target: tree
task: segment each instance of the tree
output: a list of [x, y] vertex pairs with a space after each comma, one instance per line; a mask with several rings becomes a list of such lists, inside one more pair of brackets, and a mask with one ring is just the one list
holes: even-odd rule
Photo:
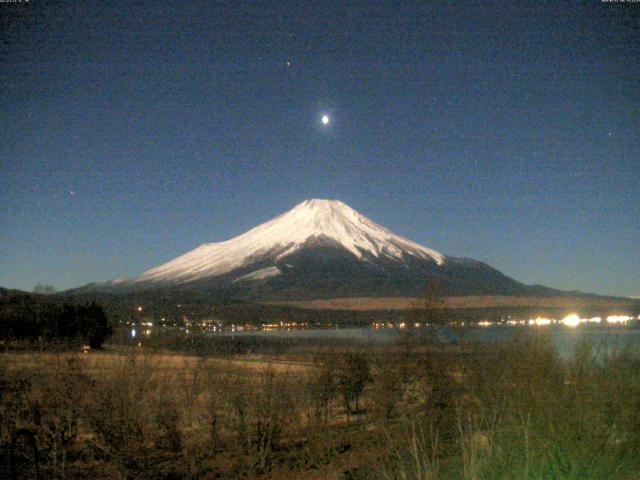
[[40, 283], [38, 283], [34, 286], [33, 291], [33, 293], [48, 295], [56, 293], [56, 288], [51, 285], [44, 285]]
[[79, 339], [88, 343], [91, 348], [100, 348], [102, 344], [112, 332], [106, 316], [102, 307], [94, 303], [87, 305], [64, 304], [60, 318], [50, 326], [51, 331], [48, 334], [52, 337], [61, 337], [68, 340]]
[[112, 333], [112, 329], [109, 324], [107, 317], [102, 307], [94, 303], [84, 307], [84, 317], [85, 321], [84, 330], [84, 334], [91, 348], [100, 348], [104, 342]]
[[447, 323], [445, 308], [444, 293], [442, 286], [438, 281], [429, 281], [414, 302], [410, 318], [415, 323], [429, 324], [431, 326], [439, 326]]
[[325, 427], [328, 422], [330, 405], [332, 400], [336, 394], [336, 385], [332, 370], [326, 362], [316, 362], [316, 367], [309, 376], [307, 382], [307, 390], [313, 404], [314, 414], [314, 418], [316, 426], [324, 425]]
[[86, 305], [80, 305], [69, 303], [58, 297], [41, 297], [33, 295], [21, 295], [11, 297], [0, 305], [0, 337], [19, 340], [38, 341], [42, 340], [74, 345], [81, 341], [87, 343], [93, 348], [99, 348], [112, 332], [105, 313], [101, 306], [94, 303]]
[[375, 407], [386, 421], [391, 419], [395, 412], [398, 403], [402, 401], [405, 395], [407, 385], [410, 383], [412, 375], [410, 366], [411, 352], [403, 352], [396, 354], [390, 353], [378, 357], [376, 364], [372, 397]]
[[[361, 353], [347, 353], [342, 359], [339, 366], [338, 381], [338, 386], [343, 398], [344, 403], [347, 414], [354, 412], [357, 413], [360, 411], [359, 404], [359, 399], [367, 383], [372, 381], [369, 364], [365, 354]], [[355, 402], [355, 410], [351, 406]]]

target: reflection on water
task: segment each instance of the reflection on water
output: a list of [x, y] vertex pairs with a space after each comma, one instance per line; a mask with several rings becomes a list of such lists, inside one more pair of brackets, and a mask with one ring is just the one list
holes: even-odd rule
[[[571, 354], [577, 342], [586, 337], [596, 346], [620, 347], [630, 343], [640, 346], [640, 322], [633, 317], [622, 316], [608, 317], [606, 322], [599, 318], [584, 319], [571, 315], [559, 320], [539, 318], [515, 323], [507, 323], [482, 322], [472, 325], [463, 325], [440, 327], [431, 330], [439, 341], [450, 342], [464, 341], [472, 343], [503, 342], [524, 329], [536, 328], [534, 330], [547, 332], [561, 356], [565, 357]], [[281, 330], [260, 330], [237, 332], [224, 332], [220, 335], [249, 336], [273, 336], [283, 338], [313, 338], [345, 341], [361, 344], [382, 345], [398, 340], [401, 335], [420, 335], [429, 330], [425, 327], [411, 329], [391, 328], [355, 327], [353, 328], [321, 328]]]

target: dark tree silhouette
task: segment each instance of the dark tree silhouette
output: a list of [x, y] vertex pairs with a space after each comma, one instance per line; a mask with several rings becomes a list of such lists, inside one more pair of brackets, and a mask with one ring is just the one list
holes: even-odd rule
[[[365, 354], [361, 353], [347, 353], [342, 359], [339, 366], [338, 381], [338, 385], [343, 398], [344, 403], [347, 413], [357, 413], [360, 411], [359, 404], [359, 399], [366, 385], [372, 381], [369, 364]], [[352, 408], [355, 402], [355, 409]]]
[[431, 326], [440, 326], [445, 325], [448, 321], [445, 308], [444, 292], [440, 283], [436, 281], [430, 281], [416, 299], [413, 305], [409, 318], [410, 323], [416, 323], [427, 324]]
[[55, 296], [47, 297], [28, 295], [17, 295], [3, 300], [0, 304], [0, 338], [19, 340], [52, 342], [70, 344], [76, 344], [80, 342], [88, 343], [92, 348], [99, 348], [112, 332], [105, 313], [101, 306], [94, 303], [86, 305], [77, 305]]

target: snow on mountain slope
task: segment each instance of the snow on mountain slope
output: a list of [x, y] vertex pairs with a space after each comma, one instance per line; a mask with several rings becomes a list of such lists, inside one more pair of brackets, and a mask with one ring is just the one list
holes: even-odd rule
[[240, 281], [261, 280], [279, 275], [282, 273], [276, 266], [271, 266], [257, 270], [245, 275], [243, 275], [233, 280], [233, 283]]
[[[224, 274], [266, 258], [271, 258], [274, 262], [301, 249], [309, 241], [315, 239], [328, 239], [350, 252], [358, 258], [366, 260], [368, 255], [376, 258], [385, 257], [402, 261], [405, 255], [409, 255], [441, 265], [445, 262], [445, 256], [400, 236], [375, 223], [340, 201], [332, 200], [313, 199], [302, 202], [289, 211], [234, 238], [223, 242], [205, 244], [175, 259], [144, 273], [132, 282], [176, 282], [181, 283]], [[268, 270], [274, 275], [275, 270]]]

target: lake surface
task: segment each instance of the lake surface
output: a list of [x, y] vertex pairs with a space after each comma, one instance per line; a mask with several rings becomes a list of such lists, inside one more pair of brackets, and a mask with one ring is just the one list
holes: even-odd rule
[[[516, 325], [494, 324], [486, 326], [468, 326], [442, 327], [437, 329], [437, 336], [439, 340], [450, 342], [460, 341], [486, 343], [504, 341], [524, 330], [547, 333], [562, 357], [570, 356], [579, 341], [587, 339], [597, 347], [621, 347], [629, 343], [640, 347], [640, 322], [632, 321], [623, 325], [579, 325], [572, 327], [561, 324], [555, 324], [542, 326], [532, 325]], [[361, 328], [335, 328], [258, 330], [227, 332], [219, 334], [230, 336], [265, 336], [270, 337], [308, 339], [313, 338], [360, 344], [380, 345], [394, 342], [402, 336], [425, 335], [427, 328], [408, 329], [360, 327]]]

